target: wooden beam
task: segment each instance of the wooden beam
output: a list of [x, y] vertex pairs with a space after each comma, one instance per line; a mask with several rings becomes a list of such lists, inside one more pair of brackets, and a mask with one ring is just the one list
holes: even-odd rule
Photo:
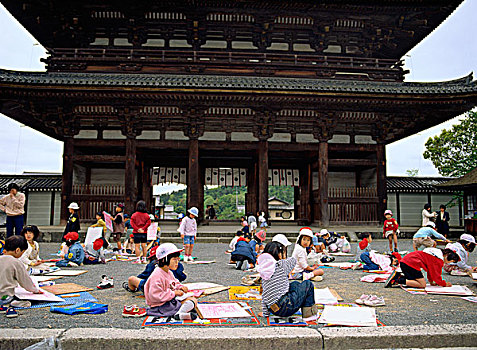
[[328, 143], [325, 141], [321, 141], [319, 144], [319, 166], [318, 170], [319, 180], [319, 187], [320, 209], [320, 219], [321, 225], [326, 229], [329, 225], [330, 216], [329, 218], [328, 195]]
[[73, 159], [75, 160], [73, 161], [92, 162], [125, 162], [126, 158], [125, 156], [117, 155], [112, 155], [96, 154], [94, 155], [74, 155]]
[[336, 159], [330, 158], [329, 161], [329, 167], [356, 167], [358, 166], [373, 167], [377, 164], [374, 160], [362, 159]]
[[258, 210], [261, 212], [265, 212], [268, 216], [268, 168], [269, 170], [268, 162], [268, 141], [263, 140], [258, 142]]
[[353, 151], [362, 152], [375, 152], [379, 145], [375, 144], [340, 144], [332, 143], [330, 144], [329, 145], [329, 151], [331, 152], [338, 151], [355, 152]]
[[70, 197], [72, 192], [73, 178], [73, 166], [74, 146], [73, 137], [65, 137], [64, 140], [63, 166], [62, 179], [61, 209], [60, 220], [61, 224], [65, 225], [69, 217], [68, 206], [71, 199]]
[[125, 147], [126, 141], [126, 139], [100, 139], [102, 140], [96, 139], [74, 139], [75, 148], [76, 147], [93, 147], [97, 148], [112, 147]]
[[199, 211], [199, 215], [198, 220], [200, 221], [203, 216], [203, 203], [200, 203], [200, 197], [201, 199], [200, 190], [201, 185], [200, 176], [199, 151], [199, 143], [198, 139], [190, 139], [189, 142], [189, 159], [187, 175], [187, 208], [185, 209], [189, 209], [196, 206]]
[[135, 204], [136, 198], [135, 194], [136, 192], [136, 170], [135, 166], [136, 158], [136, 141], [135, 137], [128, 136], [126, 140], [126, 150], [125, 173], [125, 211], [128, 213], [133, 213], [135, 208]]
[[[95, 202], [102, 201], [112, 201], [121, 202], [126, 198], [122, 195], [108, 195], [86, 194], [74, 194], [72, 195], [71, 196], [71, 200], [74, 201], [97, 201]], [[133, 211], [129, 211], [126, 213], [132, 213], [136, 210], [131, 210]]]
[[377, 192], [379, 201], [378, 204], [378, 217], [380, 222], [384, 222], [384, 212], [387, 206], [386, 183], [386, 165], [385, 148], [385, 144], [379, 144], [376, 151], [376, 157], [377, 163], [376, 167], [377, 181]]

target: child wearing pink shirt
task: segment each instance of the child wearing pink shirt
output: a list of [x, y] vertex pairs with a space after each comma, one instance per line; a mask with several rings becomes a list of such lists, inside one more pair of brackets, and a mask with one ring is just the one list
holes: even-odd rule
[[193, 297], [184, 298], [184, 294], [188, 292], [188, 288], [182, 285], [174, 276], [171, 270], [177, 269], [180, 259], [180, 253], [182, 250], [177, 248], [173, 243], [166, 243], [161, 245], [157, 248], [156, 255], [158, 262], [156, 268], [147, 281], [144, 287], [144, 291], [147, 305], [147, 315], [158, 317], [168, 317], [173, 316], [176, 320], [193, 319], [197, 319], [197, 313], [193, 311], [197, 304], [197, 300]]

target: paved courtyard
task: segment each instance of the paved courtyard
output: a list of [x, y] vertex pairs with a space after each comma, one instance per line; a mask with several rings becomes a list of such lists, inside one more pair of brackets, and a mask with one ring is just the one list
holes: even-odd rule
[[[460, 324], [473, 324], [477, 318], [477, 303], [471, 303], [458, 297], [431, 295], [412, 295], [400, 289], [384, 289], [382, 283], [364, 283], [359, 280], [365, 273], [361, 271], [343, 270], [336, 268], [326, 268], [323, 282], [315, 283], [317, 288], [332, 287], [344, 298], [344, 302], [352, 302], [364, 293], [384, 296], [387, 305], [376, 309], [378, 317], [387, 326], [408, 325]], [[21, 310], [18, 318], [10, 319], [0, 316], [0, 324], [5, 328], [82, 328], [87, 327], [140, 329], [143, 319], [123, 318], [121, 314], [124, 305], [129, 304], [145, 305], [145, 299], [139, 297], [140, 293], [134, 294], [126, 292], [121, 286], [128, 276], [138, 274], [143, 270], [145, 265], [135, 265], [130, 262], [114, 261], [105, 265], [83, 266], [89, 272], [77, 277], [67, 277], [57, 280], [56, 283], [73, 282], [96, 289], [90, 293], [99, 300], [97, 302], [109, 304], [109, 312], [101, 315], [82, 315], [70, 316], [50, 313], [49, 308]], [[196, 244], [193, 254], [203, 260], [216, 260], [216, 263], [208, 265], [186, 265], [185, 270], [188, 276], [186, 282], [214, 282], [225, 285], [240, 285], [240, 279], [245, 273], [227, 265], [230, 256], [223, 253], [227, 248], [227, 244]], [[445, 275], [444, 278], [454, 284], [465, 285], [477, 293], [477, 286], [470, 278]], [[41, 258], [54, 258], [50, 254], [58, 251], [59, 243], [40, 243]], [[102, 274], [114, 277], [115, 287], [107, 290], [96, 290]], [[222, 292], [200, 299], [206, 301], [228, 301], [228, 292]], [[382, 251], [387, 248], [387, 241], [375, 240], [372, 244], [375, 249]], [[413, 243], [409, 240], [401, 240], [399, 245], [401, 250], [411, 250]], [[249, 301], [256, 314], [261, 310], [259, 301]], [[476, 264], [477, 252], [473, 252], [470, 260], [472, 264]], [[338, 257], [336, 261], [348, 261], [349, 257]], [[353, 243], [353, 252], [357, 246]], [[265, 320], [261, 319], [262, 326]], [[288, 254], [292, 252], [291, 246]]]

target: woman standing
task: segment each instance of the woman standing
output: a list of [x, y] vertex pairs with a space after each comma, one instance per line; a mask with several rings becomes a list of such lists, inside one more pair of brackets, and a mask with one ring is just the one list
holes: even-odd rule
[[433, 220], [436, 216], [436, 214], [435, 212], [431, 212], [431, 205], [428, 203], [426, 203], [422, 212], [422, 227], [426, 227], [428, 225], [429, 221], [435, 221]]
[[449, 214], [446, 210], [446, 206], [442, 204], [440, 206], [440, 211], [437, 215], [436, 219], [436, 223], [437, 231], [447, 238], [447, 236], [449, 233], [449, 224], [450, 218]]

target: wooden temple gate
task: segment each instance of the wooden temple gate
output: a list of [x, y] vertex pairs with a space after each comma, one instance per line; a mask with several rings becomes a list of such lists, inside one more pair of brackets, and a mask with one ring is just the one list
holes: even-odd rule
[[138, 199], [143, 199], [151, 206], [154, 167], [183, 169], [182, 179], [187, 185], [187, 206], [197, 206], [202, 217], [207, 169], [246, 169], [246, 211], [267, 211], [270, 176], [274, 182], [274, 169], [292, 169], [299, 173], [294, 183], [296, 219], [302, 223], [317, 222], [325, 227], [332, 223], [370, 224], [381, 221], [386, 204], [386, 145], [470, 110], [477, 102], [477, 87], [471, 75], [453, 81], [422, 84], [404, 82], [403, 56], [454, 11], [461, 1], [414, 0], [313, 2], [306, 0], [277, 1], [187, 0], [148, 2], [87, 0], [73, 3], [52, 0], [48, 7], [34, 0], [6, 0], [1, 3], [49, 50], [45, 72], [16, 72], [0, 70], [0, 112], [16, 120], [64, 142], [62, 204], [62, 219], [66, 220], [68, 202], [79, 201], [83, 218], [91, 218], [98, 209], [110, 210], [116, 202], [125, 202], [127, 212], [132, 212]]

